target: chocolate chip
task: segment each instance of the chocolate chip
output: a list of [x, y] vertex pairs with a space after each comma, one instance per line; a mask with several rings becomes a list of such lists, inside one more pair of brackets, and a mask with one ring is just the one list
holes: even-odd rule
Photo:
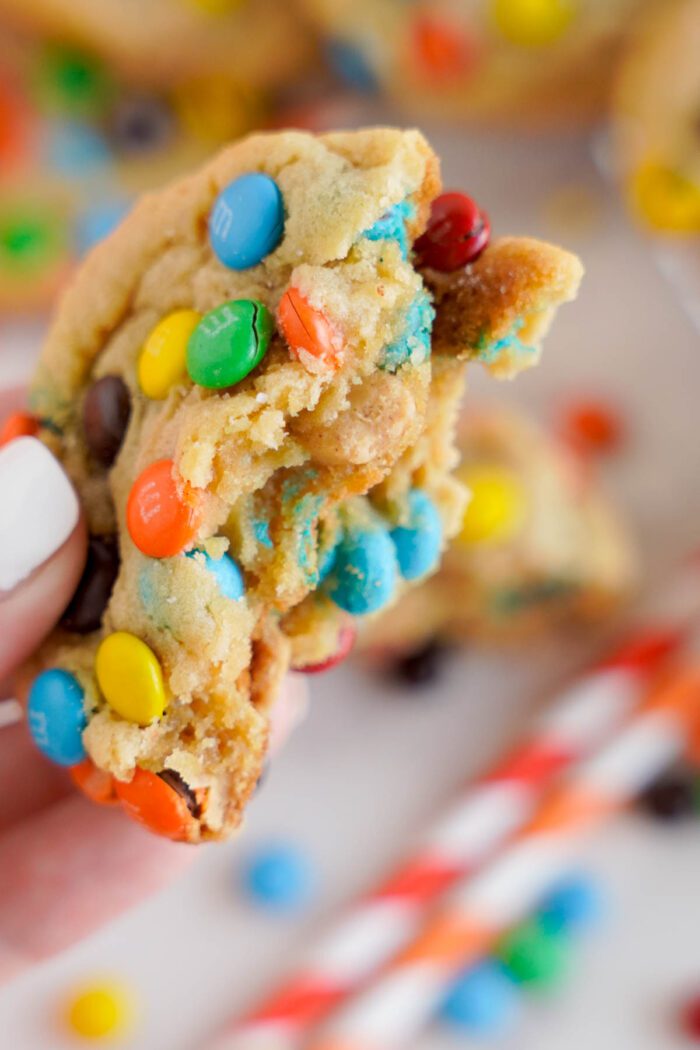
[[131, 409], [130, 393], [124, 381], [118, 376], [110, 375], [97, 380], [87, 391], [83, 407], [83, 424], [86, 441], [91, 452], [100, 463], [107, 467], [113, 463], [119, 451], [128, 425]]
[[695, 811], [695, 789], [693, 775], [682, 770], [673, 770], [654, 782], [640, 797], [639, 805], [650, 815], [661, 821], [668, 822], [680, 821], [693, 815]]
[[157, 775], [184, 799], [192, 816], [198, 819], [201, 814], [201, 807], [196, 798], [195, 792], [186, 783], [178, 772], [169, 769], [165, 769]]
[[116, 543], [113, 538], [92, 536], [89, 541], [87, 559], [81, 579], [70, 603], [63, 615], [61, 623], [65, 629], [81, 634], [88, 633], [99, 628], [104, 611], [110, 598], [119, 567], [119, 556]]
[[394, 663], [391, 669], [392, 676], [402, 684], [418, 687], [438, 682], [449, 647], [439, 639], [432, 639], [420, 648], [406, 655]]
[[168, 106], [162, 99], [148, 96], [134, 96], [122, 100], [117, 106], [112, 117], [112, 135], [117, 149], [130, 154], [144, 153], [157, 147], [170, 138], [173, 131], [173, 116]]

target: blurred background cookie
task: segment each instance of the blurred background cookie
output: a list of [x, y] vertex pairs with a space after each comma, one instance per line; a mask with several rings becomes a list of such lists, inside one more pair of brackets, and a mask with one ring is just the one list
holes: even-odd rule
[[568, 124], [571, 120], [586, 121], [601, 115], [607, 105], [610, 83], [619, 50], [633, 17], [659, 0], [430, 0], [303, 0], [310, 16], [325, 38], [328, 60], [342, 80], [364, 91], [384, 90], [408, 113], [451, 119], [467, 118], [535, 126]]
[[666, 0], [636, 22], [617, 80], [613, 108], [613, 128], [616, 158], [630, 204], [636, 216], [652, 229], [675, 234], [700, 234], [700, 0]]

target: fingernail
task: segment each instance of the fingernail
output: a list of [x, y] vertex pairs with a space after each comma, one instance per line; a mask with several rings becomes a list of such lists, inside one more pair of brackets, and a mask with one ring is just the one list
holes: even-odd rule
[[0, 591], [11, 590], [53, 555], [70, 536], [79, 519], [79, 505], [77, 497], [65, 473], [56, 460], [41, 442], [32, 437], [19, 437], [0, 449]]

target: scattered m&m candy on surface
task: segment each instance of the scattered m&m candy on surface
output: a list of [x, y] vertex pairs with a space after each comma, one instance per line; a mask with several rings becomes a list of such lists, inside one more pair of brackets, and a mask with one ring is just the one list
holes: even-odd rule
[[171, 388], [187, 379], [187, 350], [189, 339], [201, 320], [201, 314], [194, 310], [182, 309], [173, 312], [160, 320], [147, 337], [138, 360], [137, 371], [139, 385], [146, 396], [156, 401], [166, 398]]
[[27, 719], [30, 732], [39, 749], [52, 761], [63, 766], [72, 766], [82, 761], [86, 754], [82, 739], [82, 733], [87, 723], [84, 701], [84, 691], [76, 677], [65, 669], [53, 668], [41, 673], [33, 682], [29, 692], [27, 708]]
[[196, 548], [191, 551], [187, 552], [187, 556], [202, 564], [205, 569], [213, 575], [223, 596], [236, 601], [244, 597], [245, 587], [243, 576], [239, 567], [233, 558], [225, 552], [218, 558], [214, 558], [202, 550]]
[[454, 984], [440, 1010], [440, 1019], [451, 1027], [476, 1035], [493, 1036], [504, 1034], [515, 1023], [519, 1011], [520, 999], [517, 988], [500, 964], [488, 960], [462, 974]]
[[215, 202], [209, 221], [210, 240], [213, 251], [221, 263], [234, 270], [245, 270], [258, 264], [278, 246], [284, 234], [284, 203], [281, 192], [274, 179], [263, 173], [255, 172], [240, 176], [223, 189]]
[[460, 25], [436, 14], [431, 13], [419, 16], [412, 24], [410, 35], [410, 65], [417, 70], [423, 79], [438, 84], [451, 82], [461, 78], [473, 68], [475, 63], [476, 50], [473, 42]]
[[524, 47], [536, 47], [552, 44], [562, 37], [570, 28], [575, 17], [577, 8], [576, 0], [491, 0], [492, 14], [495, 24], [503, 36], [511, 43]]
[[565, 439], [579, 452], [608, 453], [616, 450], [622, 443], [624, 435], [624, 424], [620, 414], [613, 406], [601, 400], [588, 399], [575, 401], [566, 406], [562, 414], [561, 430]]
[[271, 314], [260, 301], [243, 299], [227, 302], [205, 315], [194, 328], [188, 340], [186, 351], [186, 362], [187, 370], [193, 382], [205, 388], [220, 389], [232, 386], [244, 379], [263, 359], [274, 331], [274, 322]]
[[270, 910], [282, 912], [294, 911], [305, 905], [310, 899], [315, 883], [314, 871], [307, 857], [293, 844], [279, 843], [259, 848], [257, 853], [250, 857], [244, 867], [243, 874], [244, 886], [250, 897], [259, 905]]
[[516, 983], [543, 990], [552, 988], [559, 984], [565, 976], [569, 963], [569, 943], [565, 937], [546, 930], [537, 918], [532, 918], [513, 930], [504, 937], [498, 947], [497, 955]]
[[333, 566], [324, 586], [331, 599], [341, 608], [354, 615], [362, 615], [379, 610], [389, 602], [395, 593], [398, 580], [398, 568], [395, 549], [388, 532], [381, 527], [369, 528], [352, 527], [345, 532], [336, 550]]
[[109, 981], [88, 984], [74, 992], [65, 1008], [65, 1020], [73, 1033], [86, 1040], [100, 1040], [120, 1034], [132, 1023], [134, 1010], [133, 995], [123, 984]]
[[633, 178], [630, 191], [633, 205], [638, 215], [648, 226], [657, 231], [681, 234], [696, 234], [700, 232], [700, 184], [680, 171], [659, 163], [650, 162], [639, 169]]
[[297, 288], [289, 288], [281, 298], [278, 308], [278, 319], [281, 331], [293, 356], [303, 364], [309, 371], [316, 372], [340, 367], [344, 357], [342, 336], [324, 312], [313, 307]]
[[539, 922], [546, 932], [554, 934], [573, 932], [577, 932], [597, 924], [604, 910], [602, 895], [599, 887], [593, 879], [584, 875], [573, 875], [553, 890], [543, 903], [538, 913]]
[[175, 468], [172, 460], [164, 459], [155, 462], [145, 469], [133, 484], [128, 498], [126, 518], [128, 531], [134, 544], [146, 555], [156, 558], [171, 557], [180, 553], [194, 542], [199, 523], [195, 494], [186, 483], [181, 496], [175, 478]]
[[440, 195], [432, 203], [427, 229], [416, 241], [414, 247], [419, 265], [443, 272], [453, 272], [476, 260], [487, 246], [490, 238], [490, 224], [487, 216], [469, 196], [459, 192], [448, 192]]
[[408, 493], [405, 520], [391, 530], [390, 534], [395, 547], [400, 573], [406, 580], [413, 580], [419, 578], [434, 568], [439, 559], [443, 533], [441, 517], [433, 501], [423, 490], [414, 489]]
[[657, 820], [668, 823], [679, 822], [694, 815], [696, 810], [696, 794], [695, 779], [691, 771], [675, 770], [665, 774], [649, 786], [639, 798], [639, 807]]
[[700, 992], [684, 1004], [681, 1011], [680, 1018], [680, 1022], [681, 1028], [685, 1035], [694, 1043], [700, 1043]]
[[119, 631], [107, 636], [99, 645], [95, 659], [95, 670], [100, 689], [111, 708], [126, 720], [142, 725], [147, 725], [162, 716], [166, 705], [166, 697], [161, 666], [153, 651], [139, 637], [124, 631]]

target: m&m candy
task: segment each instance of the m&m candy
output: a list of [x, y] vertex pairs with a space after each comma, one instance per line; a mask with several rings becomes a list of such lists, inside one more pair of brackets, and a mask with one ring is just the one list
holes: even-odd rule
[[620, 414], [610, 405], [602, 401], [592, 400], [580, 400], [567, 405], [562, 415], [562, 431], [564, 436], [576, 450], [581, 452], [602, 453], [614, 451], [622, 442], [624, 426]]
[[332, 70], [344, 84], [357, 91], [364, 93], [374, 93], [379, 87], [378, 81], [361, 48], [347, 40], [335, 38], [326, 42], [325, 53]]
[[103, 466], [108, 467], [112, 465], [121, 447], [128, 425], [131, 413], [131, 396], [128, 388], [121, 376], [109, 375], [96, 380], [87, 390], [83, 404], [83, 431], [87, 445], [95, 459]]
[[187, 348], [190, 337], [201, 320], [201, 314], [194, 310], [182, 309], [169, 314], [156, 325], [147, 337], [138, 360], [137, 371], [139, 385], [146, 396], [156, 401], [166, 398], [171, 388], [187, 378]]
[[475, 464], [462, 471], [460, 476], [469, 489], [470, 496], [458, 542], [466, 545], [507, 542], [523, 527], [526, 511], [526, 496], [522, 485], [512, 472], [495, 465]]
[[546, 932], [555, 934], [578, 931], [596, 924], [603, 910], [603, 902], [599, 887], [591, 878], [584, 875], [574, 875], [554, 889], [541, 906], [538, 914], [539, 922]]
[[362, 615], [377, 611], [387, 604], [393, 596], [397, 586], [398, 570], [395, 548], [387, 531], [380, 527], [352, 527], [345, 532], [337, 548], [332, 569], [324, 584], [328, 594], [339, 607], [354, 615]]
[[638, 169], [631, 183], [632, 202], [640, 218], [654, 230], [682, 234], [700, 233], [700, 183], [682, 172], [660, 163], [649, 162]]
[[145, 469], [133, 484], [128, 498], [126, 518], [128, 531], [134, 544], [146, 555], [157, 558], [170, 557], [180, 553], [194, 542], [199, 523], [195, 495], [186, 483], [181, 496], [175, 478], [175, 468], [172, 460], [164, 459], [155, 462]]
[[443, 272], [453, 272], [476, 260], [487, 246], [490, 238], [490, 224], [487, 216], [469, 196], [458, 192], [447, 192], [437, 197], [432, 204], [427, 229], [416, 241], [414, 247], [419, 265]]
[[86, 204], [81, 210], [75, 221], [74, 241], [77, 254], [82, 256], [114, 230], [130, 208], [128, 202], [120, 197], [111, 197]]
[[114, 780], [111, 774], [96, 767], [88, 757], [81, 762], [69, 768], [70, 775], [73, 782], [83, 793], [95, 803], [103, 805], [113, 805], [118, 802], [114, 785]]
[[431, 13], [422, 15], [415, 19], [411, 31], [411, 48], [413, 64], [423, 78], [434, 83], [448, 83], [464, 75], [473, 64], [475, 50], [472, 42], [460, 26], [454, 22]]
[[577, 10], [576, 0], [491, 0], [493, 18], [498, 29], [505, 38], [512, 43], [524, 47], [536, 47], [554, 43], [569, 29]]
[[0, 428], [0, 447], [21, 436], [34, 436], [38, 433], [39, 427], [39, 422], [31, 413], [24, 411], [15, 411], [5, 418]]
[[338, 636], [338, 641], [336, 650], [326, 659], [318, 663], [304, 666], [298, 669], [302, 672], [308, 674], [320, 673], [329, 670], [343, 662], [352, 650], [356, 639], [357, 633], [354, 627], [347, 625], [340, 629]]
[[62, 766], [74, 766], [86, 757], [81, 735], [87, 723], [84, 701], [84, 692], [76, 677], [67, 671], [59, 668], [53, 668], [43, 672], [34, 680], [29, 693], [27, 709], [27, 719], [30, 732], [39, 749], [52, 761]]
[[127, 632], [119, 631], [105, 637], [96, 651], [95, 670], [100, 690], [113, 710], [127, 720], [143, 726], [162, 716], [166, 705], [166, 697], [161, 666], [155, 654], [141, 639]]
[[114, 107], [111, 118], [111, 131], [112, 139], [117, 150], [126, 154], [139, 154], [148, 152], [166, 142], [173, 135], [174, 127], [173, 113], [164, 100], [154, 96], [138, 95], [120, 99]]
[[527, 921], [506, 935], [499, 945], [498, 956], [514, 980], [520, 984], [542, 989], [551, 988], [560, 983], [565, 975], [569, 962], [569, 944], [565, 937], [549, 931], [536, 918]]
[[222, 554], [219, 558], [214, 558], [202, 550], [196, 548], [191, 551], [187, 552], [187, 556], [192, 558], [214, 576], [220, 591], [223, 596], [235, 601], [240, 600], [245, 595], [245, 586], [242, 573], [239, 567], [232, 557], [226, 553]]
[[271, 314], [260, 301], [244, 299], [227, 302], [208, 313], [196, 326], [189, 337], [186, 352], [186, 362], [187, 370], [193, 382], [205, 388], [220, 389], [232, 386], [246, 377], [263, 359], [274, 331], [274, 322]]
[[44, 159], [46, 164], [59, 174], [74, 178], [92, 175], [105, 169], [112, 160], [108, 145], [100, 133], [88, 125], [77, 122], [56, 122], [45, 135], [44, 148]]
[[121, 984], [100, 982], [85, 986], [74, 993], [66, 1008], [66, 1021], [74, 1033], [87, 1040], [102, 1040], [115, 1034], [126, 1027], [132, 1019], [133, 1009], [131, 993]]
[[289, 288], [281, 298], [278, 308], [278, 319], [280, 328], [293, 356], [297, 358], [309, 371], [315, 372], [327, 369], [337, 369], [343, 362], [343, 346], [342, 337], [334, 325], [324, 312], [313, 307], [297, 288]]
[[291, 844], [281, 843], [261, 848], [256, 854], [250, 857], [243, 871], [244, 885], [249, 895], [258, 904], [273, 911], [293, 911], [307, 903], [313, 889], [314, 873], [308, 860], [300, 850]]
[[209, 223], [210, 241], [213, 251], [221, 263], [234, 270], [245, 270], [258, 264], [278, 246], [284, 233], [284, 204], [281, 192], [274, 179], [263, 173], [254, 172], [243, 175], [234, 180], [219, 194], [211, 214]]
[[451, 1027], [478, 1035], [499, 1036], [511, 1028], [517, 1017], [520, 1001], [517, 989], [501, 965], [493, 961], [487, 961], [469, 970], [459, 977], [452, 987], [440, 1010], [440, 1019]]
[[195, 815], [196, 804], [193, 793], [175, 771], [165, 771], [159, 774], [137, 767], [130, 782], [115, 780], [115, 792], [129, 816], [155, 833], [176, 841], [185, 841]]
[[72, 599], [61, 619], [61, 625], [64, 629], [82, 634], [88, 633], [98, 629], [113, 589], [119, 570], [119, 556], [115, 540], [110, 537], [91, 536], [89, 541], [85, 568]]
[[393, 528], [391, 532], [391, 537], [395, 547], [400, 573], [406, 580], [413, 580], [424, 575], [435, 566], [439, 558], [442, 539], [442, 521], [435, 505], [428, 495], [423, 490], [415, 489], [408, 493], [405, 521]]

